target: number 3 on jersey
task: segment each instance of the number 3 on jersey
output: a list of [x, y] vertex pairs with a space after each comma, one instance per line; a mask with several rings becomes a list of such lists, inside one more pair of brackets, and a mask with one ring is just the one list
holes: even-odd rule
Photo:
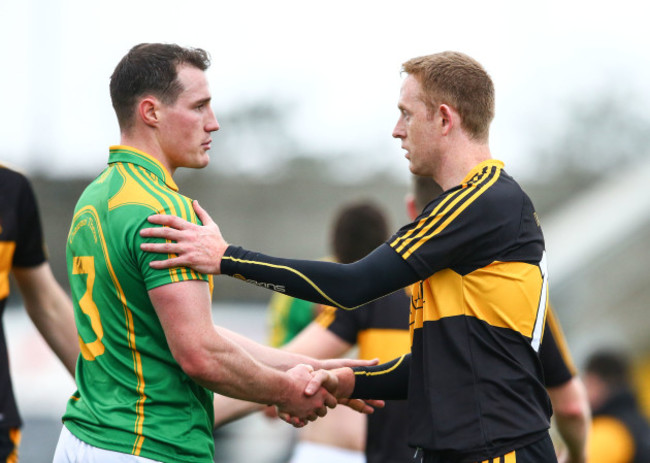
[[[98, 308], [92, 297], [95, 275], [94, 256], [75, 256], [73, 263], [73, 275], [86, 275], [86, 290], [79, 301], [80, 308], [90, 321], [90, 326], [96, 337], [95, 341], [89, 342], [85, 342], [80, 333], [79, 340], [81, 353], [84, 359], [91, 361], [104, 353], [105, 347], [102, 342], [103, 334], [103, 329]], [[88, 324], [81, 322], [79, 327], [81, 329]]]

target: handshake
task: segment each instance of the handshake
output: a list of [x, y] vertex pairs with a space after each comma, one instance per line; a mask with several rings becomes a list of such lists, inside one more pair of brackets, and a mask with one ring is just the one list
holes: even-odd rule
[[294, 388], [276, 402], [278, 417], [295, 427], [301, 427], [327, 414], [327, 408], [335, 408], [337, 404], [345, 405], [363, 414], [372, 414], [375, 408], [382, 408], [385, 403], [381, 400], [372, 400], [350, 399], [354, 389], [355, 381], [354, 371], [349, 367], [354, 366], [377, 364], [377, 360], [368, 361], [339, 359], [329, 361], [348, 365], [328, 370], [326, 363], [323, 369], [314, 370], [312, 366], [300, 363], [286, 372], [292, 378]]

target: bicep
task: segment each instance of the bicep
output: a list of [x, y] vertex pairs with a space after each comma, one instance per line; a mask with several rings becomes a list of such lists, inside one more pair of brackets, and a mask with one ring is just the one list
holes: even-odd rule
[[214, 335], [214, 330], [212, 320], [209, 286], [207, 282], [199, 280], [190, 280], [160, 286], [147, 291], [166, 336], [171, 351], [175, 358], [191, 353], [195, 349], [201, 346], [201, 341]]

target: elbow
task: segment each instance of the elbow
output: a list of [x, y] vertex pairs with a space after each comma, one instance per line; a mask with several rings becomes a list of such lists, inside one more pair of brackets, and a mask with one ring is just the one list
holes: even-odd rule
[[554, 413], [556, 418], [568, 421], [576, 421], [581, 420], [588, 421], [590, 417], [589, 407], [584, 404], [579, 402], [574, 402], [576, 403], [564, 404], [558, 408], [554, 407]]
[[214, 372], [210, 372], [210, 363], [207, 356], [201, 351], [189, 351], [191, 352], [175, 353], [174, 357], [176, 361], [185, 374], [198, 383], [203, 384], [210, 376], [214, 377]]
[[549, 388], [549, 393], [552, 402], [554, 414], [558, 419], [568, 421], [589, 421], [591, 417], [591, 412], [585, 388], [583, 384], [579, 378], [575, 377], [564, 385], [554, 388]]

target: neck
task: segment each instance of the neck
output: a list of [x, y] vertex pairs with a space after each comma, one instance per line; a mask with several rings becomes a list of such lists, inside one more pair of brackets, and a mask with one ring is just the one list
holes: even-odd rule
[[176, 170], [170, 166], [159, 145], [150, 137], [138, 135], [137, 133], [123, 133], [121, 135], [121, 139], [120, 144], [130, 146], [146, 153], [158, 160], [169, 173], [172, 177]]
[[484, 161], [492, 158], [489, 148], [488, 143], [478, 143], [467, 140], [467, 143], [454, 144], [454, 149], [450, 151], [442, 158], [437, 170], [432, 177], [441, 187], [445, 191], [460, 184], [467, 175], [475, 166]]

